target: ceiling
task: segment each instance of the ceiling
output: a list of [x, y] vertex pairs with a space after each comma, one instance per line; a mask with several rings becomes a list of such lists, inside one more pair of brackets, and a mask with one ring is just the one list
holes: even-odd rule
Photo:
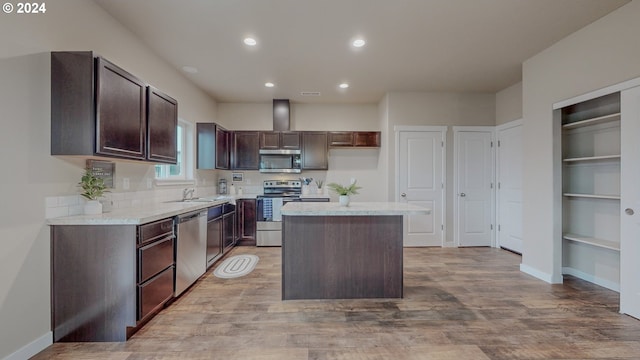
[[[198, 73], [183, 75], [220, 102], [269, 102], [274, 98], [287, 98], [294, 102], [315, 103], [378, 103], [386, 92], [401, 91], [496, 92], [520, 81], [522, 62], [568, 35], [625, 4], [627, 0], [280, 0], [93, 0], [146, 43], [154, 52], [181, 71], [184, 66], [197, 67]], [[363, 48], [355, 48], [350, 44], [358, 36], [367, 41]], [[251, 48], [242, 42], [246, 36], [253, 36], [259, 44]], [[301, 96], [301, 92], [320, 92], [321, 96]], [[337, 86], [344, 81], [351, 86], [343, 90]], [[275, 88], [265, 88], [265, 82], [274, 82]]]

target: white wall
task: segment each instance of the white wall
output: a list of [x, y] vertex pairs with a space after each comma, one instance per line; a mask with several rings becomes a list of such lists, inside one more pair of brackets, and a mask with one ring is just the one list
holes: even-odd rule
[[[175, 70], [159, 58], [93, 2], [82, 0], [58, 0], [47, 3], [47, 14], [30, 16], [2, 14], [0, 24], [0, 100], [3, 130], [0, 134], [0, 160], [3, 166], [0, 194], [3, 204], [0, 210], [2, 249], [0, 253], [0, 358], [4, 358], [34, 341], [50, 341], [50, 274], [49, 229], [45, 224], [45, 197], [77, 193], [76, 185], [85, 162], [81, 159], [50, 157], [50, 51], [73, 50], [93, 50], [179, 100], [179, 117], [192, 122], [215, 121], [216, 103]], [[145, 182], [145, 177], [153, 176], [152, 165], [146, 164], [116, 162], [116, 178], [130, 177], [133, 191]], [[204, 177], [215, 177], [212, 172], [198, 175]]]
[[561, 282], [562, 249], [561, 240], [560, 174], [558, 140], [554, 135], [552, 104], [590, 91], [640, 76], [640, 43], [637, 38], [640, 33], [640, 1], [635, 0], [560, 41], [523, 63], [524, 170], [523, 197], [524, 212], [523, 219], [523, 270], [550, 282]]
[[522, 118], [522, 81], [515, 84], [496, 93], [496, 125], [500, 125]]
[[[495, 94], [489, 93], [448, 93], [428, 92], [424, 93], [408, 92], [395, 92], [387, 94], [384, 100], [386, 111], [382, 111], [384, 117], [386, 113], [388, 147], [386, 155], [388, 163], [387, 180], [387, 192], [389, 201], [395, 201], [395, 145], [394, 126], [398, 125], [469, 126], [495, 126]], [[450, 128], [447, 133], [447, 147], [446, 151], [447, 163], [446, 204], [448, 204], [445, 216], [446, 241], [449, 245], [453, 243], [453, 206], [449, 206], [453, 201], [453, 132]]]
[[[252, 187], [260, 184], [264, 180], [278, 178], [294, 179], [301, 176], [324, 180], [325, 184], [329, 182], [348, 183], [351, 178], [356, 178], [362, 188], [353, 200], [358, 201], [384, 201], [386, 185], [380, 175], [386, 171], [381, 159], [382, 149], [330, 149], [329, 154], [329, 171], [305, 171], [300, 175], [261, 174], [257, 171], [244, 171], [245, 182], [236, 186]], [[291, 103], [291, 120], [290, 129], [300, 131], [348, 131], [352, 130], [371, 131], [381, 131], [377, 104], [309, 104]], [[261, 104], [251, 103], [219, 103], [217, 117], [220, 124], [231, 130], [273, 130], [273, 125], [272, 103]], [[229, 173], [224, 173], [224, 177], [230, 178]], [[384, 150], [386, 145], [383, 139], [382, 144]], [[330, 194], [334, 199], [336, 194]]]

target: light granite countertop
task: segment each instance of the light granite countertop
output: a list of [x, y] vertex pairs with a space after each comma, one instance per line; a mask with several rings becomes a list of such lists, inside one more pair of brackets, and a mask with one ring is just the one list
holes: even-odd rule
[[249, 194], [245, 195], [241, 195], [216, 196], [199, 198], [195, 201], [181, 202], [159, 202], [148, 205], [123, 209], [115, 209], [110, 212], [96, 215], [81, 215], [60, 217], [47, 219], [47, 225], [139, 225], [174, 216], [194, 211], [204, 210], [208, 208], [228, 202], [235, 203], [235, 200], [242, 199], [255, 199], [256, 195]]
[[287, 216], [359, 216], [364, 215], [375, 216], [398, 215], [427, 215], [431, 213], [431, 209], [405, 203], [389, 202], [351, 202], [348, 207], [340, 206], [338, 202], [291, 202], [282, 207], [282, 215]]

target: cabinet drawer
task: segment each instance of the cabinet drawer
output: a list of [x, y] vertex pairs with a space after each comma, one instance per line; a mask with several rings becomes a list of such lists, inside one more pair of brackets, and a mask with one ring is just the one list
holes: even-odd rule
[[146, 282], [138, 286], [138, 320], [140, 320], [160, 307], [173, 296], [174, 288], [174, 267], [172, 266]]
[[138, 249], [138, 282], [143, 282], [169, 266], [174, 264], [174, 237], [170, 236], [163, 240], [149, 244]]
[[169, 218], [146, 224], [139, 226], [138, 244], [141, 244], [170, 235], [174, 233], [174, 218]]

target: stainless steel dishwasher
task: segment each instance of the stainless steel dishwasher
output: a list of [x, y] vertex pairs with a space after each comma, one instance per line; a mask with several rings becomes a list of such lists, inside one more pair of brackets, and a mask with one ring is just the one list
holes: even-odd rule
[[175, 296], [179, 296], [201, 276], [205, 273], [207, 260], [206, 258], [207, 246], [207, 210], [188, 213], [177, 216], [177, 230], [176, 263]]

